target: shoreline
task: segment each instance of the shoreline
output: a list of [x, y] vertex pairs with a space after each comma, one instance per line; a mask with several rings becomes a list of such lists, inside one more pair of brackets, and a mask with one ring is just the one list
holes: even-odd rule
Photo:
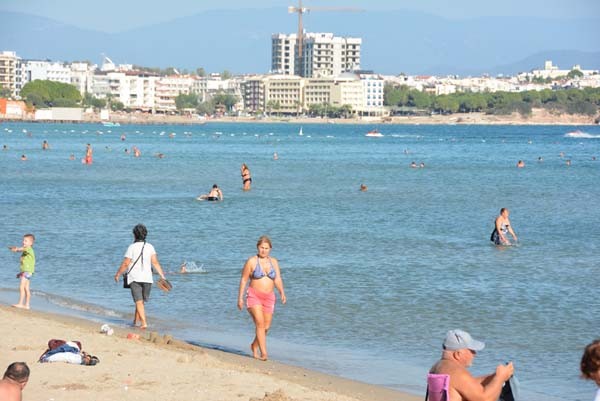
[[[467, 113], [459, 113], [448, 115], [414, 116], [372, 117], [353, 118], [345, 119], [283, 117], [263, 117], [258, 119], [254, 117], [227, 117], [200, 119], [187, 116], [153, 115], [128, 113], [113, 113], [110, 118], [110, 123], [118, 123], [122, 125], [202, 125], [214, 123], [302, 124], [317, 124], [390, 125], [526, 125], [597, 126], [596, 119], [600, 117], [582, 115], [554, 114], [542, 109], [534, 109], [531, 115], [524, 117], [517, 113], [513, 113], [509, 115], [489, 115], [481, 112]], [[0, 122], [49, 123], [67, 123], [100, 124], [104, 122], [95, 114], [86, 114], [82, 120], [37, 120], [25, 118], [21, 119], [0, 119]], [[107, 126], [106, 128], [121, 128], [118, 126]]]
[[[134, 393], [144, 394], [146, 400], [175, 400], [200, 398], [209, 400], [290, 401], [303, 400], [326, 401], [421, 401], [421, 397], [375, 385], [360, 382], [273, 361], [262, 362], [243, 355], [197, 346], [160, 333], [154, 343], [147, 338], [155, 338], [156, 332], [145, 332], [139, 329], [116, 326], [114, 335], [108, 336], [100, 333], [98, 323], [87, 319], [50, 312], [31, 310], [27, 311], [0, 304], [0, 334], [3, 339], [0, 355], [0, 369], [4, 370], [9, 363], [16, 361], [26, 361], [31, 369], [30, 381], [24, 391], [24, 399], [60, 399], [65, 401], [85, 399], [122, 399], [135, 398]], [[92, 367], [62, 363], [37, 363], [37, 358], [45, 351], [47, 341], [53, 338], [82, 341], [84, 351], [99, 357], [101, 363]], [[131, 332], [140, 334], [140, 340], [129, 340], [125, 337]], [[281, 391], [266, 398], [265, 393], [273, 393]]]

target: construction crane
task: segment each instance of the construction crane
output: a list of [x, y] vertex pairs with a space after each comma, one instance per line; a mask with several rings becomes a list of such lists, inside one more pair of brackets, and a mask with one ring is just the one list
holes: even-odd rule
[[302, 0], [298, 0], [298, 6], [288, 6], [288, 13], [298, 13], [297, 53], [297, 57], [296, 57], [298, 68], [300, 69], [302, 65], [302, 60], [303, 38], [304, 35], [303, 30], [303, 14], [308, 13], [311, 11], [341, 11], [360, 12], [364, 10], [358, 8], [344, 7], [303, 7]]

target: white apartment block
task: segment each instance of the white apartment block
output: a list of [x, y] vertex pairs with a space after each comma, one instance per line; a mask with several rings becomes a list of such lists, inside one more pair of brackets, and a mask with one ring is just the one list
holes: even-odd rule
[[297, 49], [297, 34], [276, 34], [272, 35], [272, 72], [285, 75], [299, 75], [303, 77], [333, 77], [338, 76], [345, 72], [360, 69], [360, 58], [362, 39], [349, 37], [337, 37], [330, 33], [305, 33], [303, 38], [302, 59], [302, 65], [299, 65], [296, 59]]
[[92, 93], [93, 91], [94, 73], [97, 68], [97, 65], [91, 65], [87, 63], [83, 62], [75, 62], [70, 64], [71, 76], [71, 81], [70, 83], [76, 87], [82, 96], [86, 93]]
[[384, 100], [384, 88], [385, 82], [382, 76], [378, 74], [358, 72], [358, 75], [363, 86], [364, 105], [360, 111], [367, 115], [373, 115], [377, 116], [383, 114]]
[[156, 81], [155, 96], [155, 111], [164, 112], [176, 112], [175, 98], [180, 94], [190, 94], [194, 85], [195, 78], [191, 76], [184, 76], [176, 75], [174, 76], [161, 77]]
[[159, 77], [154, 74], [130, 71], [131, 72], [113, 72], [98, 72], [93, 77], [92, 93], [95, 97], [103, 99], [109, 98], [121, 102], [127, 108], [148, 111], [156, 110], [156, 88]]
[[44, 61], [32, 60], [22, 61], [22, 67], [23, 85], [29, 82], [32, 82], [36, 80], [46, 80], [70, 84], [71, 82], [71, 68], [65, 64], [60, 62]]
[[11, 96], [16, 97], [19, 93], [22, 86], [20, 70], [21, 68], [21, 61], [14, 51], [2, 51], [0, 54], [0, 85], [3, 89], [7, 89]]
[[241, 96], [240, 87], [241, 81], [234, 78], [225, 80], [218, 74], [212, 74], [205, 77], [199, 77], [192, 83], [191, 93], [198, 94], [200, 102], [205, 102], [218, 93], [226, 93], [234, 95], [239, 99]]

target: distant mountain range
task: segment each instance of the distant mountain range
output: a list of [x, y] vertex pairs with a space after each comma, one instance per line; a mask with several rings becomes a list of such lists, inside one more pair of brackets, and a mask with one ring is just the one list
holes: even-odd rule
[[[550, 59], [561, 68], [568, 69], [578, 63], [585, 69], [600, 69], [600, 17], [594, 16], [587, 19], [554, 19], [530, 17], [490, 17], [461, 20], [448, 19], [416, 11], [395, 10], [390, 11], [338, 12], [315, 12], [305, 16], [305, 30], [313, 32], [332, 32], [337, 35], [362, 37], [362, 68], [385, 74], [424, 74], [447, 75], [512, 74], [542, 67], [544, 60]], [[20, 13], [0, 12], [0, 50], [14, 50], [24, 59], [48, 59], [65, 61], [88, 60], [99, 64], [103, 53], [116, 62], [155, 67], [171, 66], [190, 69], [202, 67], [211, 72], [219, 72], [227, 69], [234, 73], [266, 73], [270, 69], [272, 33], [291, 33], [296, 31], [296, 16], [287, 14], [286, 8], [209, 11], [150, 26], [113, 33], [82, 29], [49, 19]]]

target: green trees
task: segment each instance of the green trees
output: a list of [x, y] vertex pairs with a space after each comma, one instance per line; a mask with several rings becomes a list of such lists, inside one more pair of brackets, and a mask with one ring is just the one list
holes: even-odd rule
[[21, 97], [29, 104], [38, 108], [55, 107], [79, 107], [81, 104], [81, 95], [75, 86], [58, 82], [43, 80], [36, 80], [26, 84], [21, 91]]
[[212, 96], [212, 98], [205, 102], [201, 102], [197, 94], [188, 94], [180, 93], [175, 99], [176, 108], [179, 112], [183, 112], [186, 109], [195, 109], [197, 113], [202, 115], [207, 114], [213, 114], [218, 107], [222, 107], [229, 113], [238, 100], [236, 96], [228, 93], [221, 92]]
[[188, 94], [180, 93], [175, 99], [176, 108], [180, 113], [185, 109], [194, 109], [198, 106], [199, 102], [198, 96], [195, 94]]
[[528, 116], [534, 108], [542, 107], [560, 113], [595, 115], [600, 105], [600, 88], [567, 89], [515, 92], [485, 92], [481, 93], [459, 92], [447, 95], [433, 95], [403, 86], [395, 87], [387, 84], [384, 89], [384, 105], [392, 107], [412, 107], [445, 114], [460, 112], [484, 112], [490, 114], [509, 114], [515, 112]]
[[101, 109], [105, 107], [107, 103], [105, 99], [99, 99], [90, 94], [91, 93], [86, 92], [83, 97], [82, 104], [83, 106], [92, 107], [96, 109]]
[[583, 76], [584, 75], [581, 71], [577, 69], [573, 69], [567, 74], [567, 78], [571, 79], [575, 78], [579, 78]]

